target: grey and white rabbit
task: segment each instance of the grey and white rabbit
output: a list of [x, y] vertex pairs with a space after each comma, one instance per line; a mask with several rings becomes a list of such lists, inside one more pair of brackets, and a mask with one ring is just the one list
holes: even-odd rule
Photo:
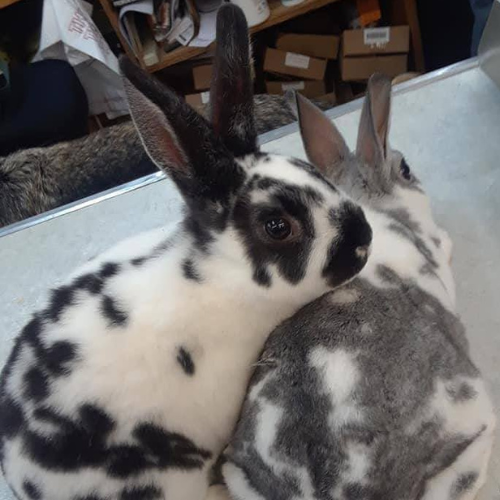
[[283, 156], [263, 154], [258, 148], [254, 124], [246, 21], [241, 9], [231, 4], [221, 7], [217, 21], [216, 75], [212, 86], [212, 126], [171, 91], [129, 61], [121, 61], [132, 116], [148, 154], [174, 180], [185, 201], [185, 218], [169, 231], [160, 230], [125, 241], [77, 271], [65, 284], [53, 290], [45, 307], [38, 311], [18, 336], [0, 381], [0, 461], [7, 482], [20, 500], [203, 500], [207, 494], [210, 469], [229, 439], [243, 401], [251, 369], [270, 330], [306, 303], [355, 276], [366, 263], [372, 233], [361, 208], [344, 196], [310, 164]]
[[[0, 227], [10, 224], [100, 192], [157, 171], [157, 167], [149, 158], [143, 148], [133, 123], [129, 122], [103, 129], [83, 138], [42, 148], [33, 148], [17, 152], [0, 159]], [[255, 126], [258, 134], [292, 123], [297, 119], [281, 95], [254, 95]], [[202, 111], [205, 116], [209, 116], [209, 109], [205, 107]]]
[[[367, 264], [356, 279], [306, 306], [271, 333], [255, 370], [223, 471], [233, 500], [472, 500], [484, 482], [494, 434], [495, 418], [481, 375], [471, 359], [464, 329], [455, 309], [455, 291], [450, 267], [451, 245], [449, 237], [433, 220], [428, 197], [402, 155], [388, 146], [391, 91], [389, 80], [378, 74], [370, 80], [362, 114], [355, 156], [351, 154], [336, 127], [308, 101], [298, 95], [297, 108], [303, 141], [309, 160], [328, 173], [329, 178], [362, 206], [373, 231], [373, 247]], [[228, 498], [222, 486], [214, 498]]]

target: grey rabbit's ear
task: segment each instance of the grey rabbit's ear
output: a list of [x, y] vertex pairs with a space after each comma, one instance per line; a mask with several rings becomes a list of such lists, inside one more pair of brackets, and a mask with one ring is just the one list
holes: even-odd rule
[[216, 37], [216, 46], [210, 99], [211, 107], [211, 120], [216, 136], [220, 137], [228, 149], [236, 156], [242, 156], [253, 153], [258, 150], [253, 104], [253, 85], [251, 77], [250, 46], [247, 23], [243, 11], [238, 7], [232, 4], [223, 4], [220, 8], [217, 16]]
[[358, 157], [363, 160], [366, 164], [373, 166], [382, 166], [387, 158], [388, 146], [388, 138], [390, 117], [391, 101], [391, 82], [389, 78], [381, 74], [373, 74], [368, 83], [367, 92], [361, 116], [359, 128], [356, 152]]
[[243, 172], [234, 161], [233, 157], [220, 140], [216, 138], [208, 122], [196, 112], [174, 92], [126, 58], [120, 57], [120, 66], [124, 81], [129, 106], [133, 120], [146, 151], [154, 163], [168, 174], [177, 185], [181, 193], [187, 201], [225, 201], [243, 180]]
[[306, 98], [299, 93], [295, 93], [295, 107], [298, 118], [300, 131], [308, 159], [326, 175], [332, 178], [335, 174], [335, 167], [341, 162], [348, 158], [350, 154], [349, 149], [343, 137], [335, 126], [322, 111]]

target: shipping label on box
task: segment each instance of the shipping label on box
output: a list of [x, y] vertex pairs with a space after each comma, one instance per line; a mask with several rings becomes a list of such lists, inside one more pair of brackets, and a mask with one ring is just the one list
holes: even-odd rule
[[322, 59], [311, 57], [301, 54], [268, 48], [266, 50], [264, 62], [264, 71], [274, 73], [294, 76], [305, 79], [314, 80], [321, 80], [324, 78], [327, 61]]
[[302, 54], [313, 57], [324, 59], [337, 59], [340, 42], [340, 38], [333, 35], [282, 34], [277, 37], [276, 49]]
[[353, 30], [345, 30], [342, 36], [342, 52], [343, 56], [358, 56], [380, 54], [402, 54], [409, 53], [410, 31], [408, 26], [397, 26], [395, 27], [372, 28]]

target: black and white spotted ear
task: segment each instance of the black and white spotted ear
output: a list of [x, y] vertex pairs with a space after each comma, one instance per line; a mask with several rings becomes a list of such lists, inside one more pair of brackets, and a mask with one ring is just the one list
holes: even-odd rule
[[304, 146], [309, 161], [323, 172], [328, 178], [334, 178], [337, 171], [336, 167], [350, 155], [349, 149], [344, 139], [336, 127], [326, 115], [310, 101], [299, 93], [295, 93], [294, 105], [290, 106], [295, 109]]
[[387, 158], [388, 148], [388, 139], [390, 120], [391, 98], [391, 82], [389, 78], [381, 74], [373, 74], [368, 83], [367, 92], [361, 116], [358, 134], [357, 147], [356, 152], [358, 157], [371, 166], [382, 166]]
[[225, 4], [220, 7], [217, 17], [216, 34], [216, 46], [210, 98], [211, 108], [211, 120], [216, 136], [221, 138], [225, 145], [234, 155], [241, 157], [258, 151], [253, 104], [253, 94], [251, 73], [250, 47], [247, 23], [243, 11], [233, 4]]
[[224, 202], [243, 182], [243, 171], [235, 162], [233, 156], [219, 139], [215, 135], [209, 123], [174, 92], [123, 56], [120, 63], [130, 111], [135, 125], [146, 151], [154, 163], [168, 174], [177, 185], [181, 193], [188, 203], [209, 201]]

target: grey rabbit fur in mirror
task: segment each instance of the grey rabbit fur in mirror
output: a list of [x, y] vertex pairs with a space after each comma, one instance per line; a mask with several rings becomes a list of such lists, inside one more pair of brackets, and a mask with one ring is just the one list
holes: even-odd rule
[[[145, 152], [132, 122], [128, 122], [100, 130], [85, 137], [47, 147], [22, 150], [0, 159], [0, 227], [13, 223], [100, 192], [157, 171], [157, 167], [151, 161]], [[255, 122], [257, 133], [261, 134], [296, 121], [295, 115], [291, 111], [285, 98], [281, 96], [263, 94], [254, 96]], [[209, 108], [205, 106], [201, 111], [205, 116], [209, 116]], [[327, 104], [317, 103], [327, 109]]]
[[[233, 500], [473, 500], [485, 481], [495, 426], [495, 415], [480, 372], [471, 359], [466, 335], [455, 308], [455, 289], [450, 267], [451, 243], [447, 234], [434, 222], [427, 195], [401, 153], [390, 148], [388, 140], [391, 98], [390, 80], [378, 74], [370, 80], [360, 122], [356, 154], [352, 154], [335, 126], [305, 98], [297, 96], [297, 109], [303, 141], [309, 160], [328, 173], [328, 178], [362, 206], [373, 230], [372, 252], [365, 267], [353, 281], [305, 306], [270, 334], [251, 381], [239, 421], [222, 471]], [[229, 498], [221, 485], [213, 499]]]
[[218, 10], [216, 55], [209, 121], [190, 108], [179, 96], [125, 58], [120, 63], [133, 121], [149, 156], [172, 180], [185, 201], [183, 219], [172, 225], [126, 240], [83, 266], [52, 292], [17, 337], [0, 379], [0, 463], [7, 483], [20, 500], [206, 500], [211, 468], [228, 442], [237, 419], [251, 372], [267, 336], [278, 324], [308, 302], [354, 278], [366, 263], [371, 243], [371, 229], [360, 207], [344, 195], [311, 164], [297, 159], [259, 151], [253, 107], [246, 19], [240, 8], [227, 3]]

